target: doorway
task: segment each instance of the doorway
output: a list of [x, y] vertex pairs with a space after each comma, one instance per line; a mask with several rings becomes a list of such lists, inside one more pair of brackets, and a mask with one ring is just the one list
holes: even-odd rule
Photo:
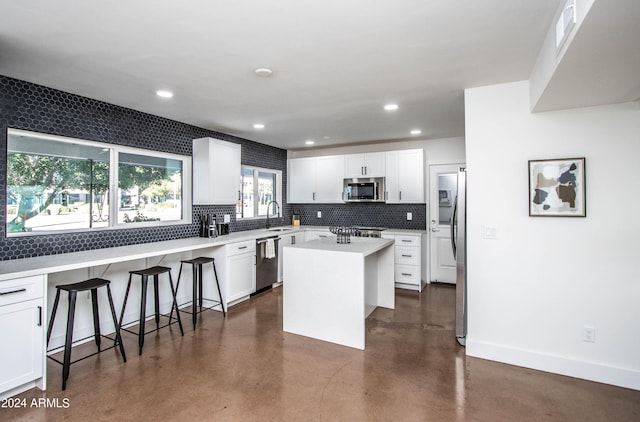
[[429, 214], [431, 219], [429, 223], [430, 237], [430, 250], [429, 281], [435, 282], [456, 284], [456, 261], [453, 254], [451, 239], [451, 218], [453, 214], [454, 201], [457, 194], [457, 181], [458, 169], [462, 164], [445, 164], [441, 165], [429, 165]]

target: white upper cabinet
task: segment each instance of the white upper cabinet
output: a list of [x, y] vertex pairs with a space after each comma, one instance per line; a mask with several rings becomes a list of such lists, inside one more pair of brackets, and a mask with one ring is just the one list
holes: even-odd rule
[[347, 178], [372, 177], [385, 177], [385, 158], [386, 156], [384, 152], [378, 153], [354, 154], [345, 155], [345, 164], [344, 177]]
[[424, 156], [423, 149], [414, 149], [412, 150], [391, 151], [386, 153], [386, 193], [385, 198], [387, 203], [424, 203]]
[[287, 203], [339, 203], [343, 202], [342, 196], [344, 164], [344, 156], [324, 156], [322, 157], [316, 157], [292, 159], [288, 160], [288, 174], [287, 176], [288, 194]]
[[288, 160], [288, 171], [287, 178], [288, 192], [287, 203], [308, 203], [313, 202], [315, 189], [316, 159], [314, 156], [313, 158], [301, 158]]
[[325, 157], [317, 157], [316, 166], [315, 193], [315, 202], [322, 203], [328, 203], [343, 202], [343, 186], [344, 156], [327, 156]]
[[241, 145], [211, 138], [202, 138], [193, 140], [193, 205], [227, 205], [236, 204], [239, 199], [240, 189], [241, 163]]

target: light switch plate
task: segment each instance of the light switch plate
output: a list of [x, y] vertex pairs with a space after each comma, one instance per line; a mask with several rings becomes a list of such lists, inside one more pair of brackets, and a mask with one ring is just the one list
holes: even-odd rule
[[498, 239], [498, 229], [495, 227], [487, 226], [483, 226], [483, 238], [486, 239]]
[[411, 221], [412, 219], [412, 214], [413, 213], [409, 212], [407, 214], [407, 221]]
[[322, 218], [322, 214], [321, 211], [317, 211], [317, 218]]

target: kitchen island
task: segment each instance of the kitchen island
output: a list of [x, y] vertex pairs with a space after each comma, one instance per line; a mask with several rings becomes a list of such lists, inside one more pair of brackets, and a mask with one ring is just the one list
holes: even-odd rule
[[365, 349], [365, 320], [377, 306], [393, 309], [395, 305], [394, 290], [394, 240], [352, 237], [350, 244], [337, 244], [335, 235], [308, 242], [284, 247], [283, 270], [283, 331], [360, 349]]

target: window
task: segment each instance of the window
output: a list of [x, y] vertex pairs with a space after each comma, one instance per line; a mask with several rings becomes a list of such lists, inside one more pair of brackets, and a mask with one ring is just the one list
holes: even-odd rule
[[241, 168], [241, 186], [242, 192], [241, 199], [236, 208], [236, 219], [260, 218], [267, 217], [267, 210], [270, 216], [277, 215], [279, 209], [274, 202], [281, 203], [281, 185], [282, 172], [278, 170], [274, 170], [244, 166]]
[[190, 157], [155, 152], [35, 133], [20, 130], [8, 129], [6, 228], [8, 235], [68, 231], [127, 226], [141, 226], [165, 223], [191, 223], [191, 213], [186, 211], [190, 206], [190, 178], [183, 179], [183, 174], [190, 174]]

